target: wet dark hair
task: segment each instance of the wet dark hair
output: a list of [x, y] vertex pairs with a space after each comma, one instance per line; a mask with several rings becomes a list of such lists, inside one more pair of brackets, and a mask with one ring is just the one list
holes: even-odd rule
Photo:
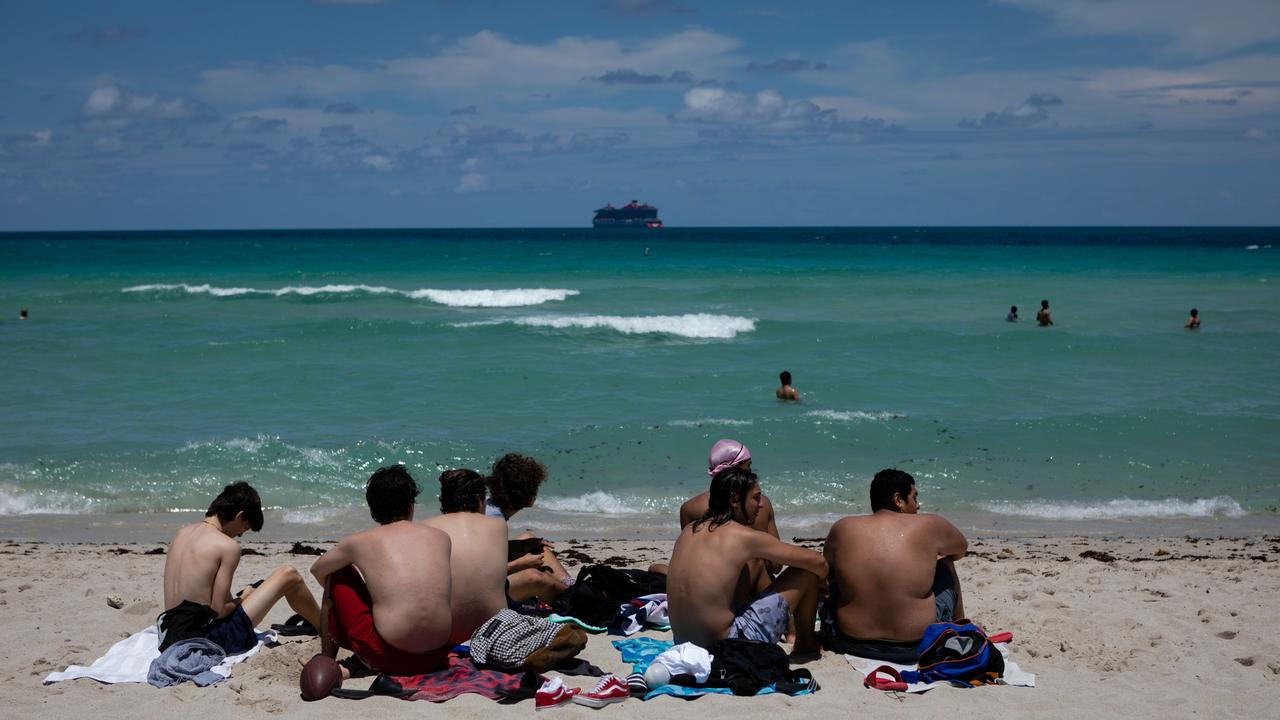
[[224, 524], [233, 520], [238, 513], [243, 513], [243, 517], [249, 524], [250, 530], [257, 532], [262, 529], [264, 522], [260, 497], [256, 490], [246, 482], [240, 481], [225, 486], [222, 492], [211, 503], [204, 517], [217, 516], [220, 523]]
[[1017, 305], [1011, 306], [1010, 311], [1011, 313], [1016, 314], [1018, 310], [1017, 306], [1015, 306]]
[[382, 525], [411, 518], [414, 502], [420, 491], [415, 481], [403, 465], [394, 465], [377, 469], [369, 478], [366, 488], [366, 499], [370, 509], [371, 518]]
[[909, 496], [911, 488], [915, 485], [914, 478], [906, 472], [893, 468], [880, 470], [874, 477], [870, 486], [870, 502], [872, 511], [885, 510], [898, 511], [892, 499], [896, 493], [904, 500]]
[[546, 478], [546, 468], [535, 459], [516, 453], [508, 453], [496, 461], [487, 480], [490, 497], [495, 505], [509, 518], [520, 510], [532, 506], [537, 497], [539, 488]]
[[440, 507], [443, 514], [459, 512], [479, 512], [483, 505], [486, 492], [485, 478], [475, 471], [470, 469], [455, 469], [445, 471], [439, 476], [440, 488]]
[[[732, 466], [721, 471], [712, 478], [710, 487], [707, 511], [693, 523], [693, 532], [697, 532], [703, 522], [709, 523], [709, 528], [713, 529], [726, 523], [733, 519], [735, 509], [741, 509], [745, 517], [746, 497], [752, 487], [758, 484], [758, 477], [756, 473], [738, 466]], [[731, 497], [736, 493], [738, 497], [737, 508], [731, 503]]]
[[1049, 304], [1049, 300], [1045, 299], [1041, 301], [1041, 307], [1044, 308], [1048, 308]]
[[788, 371], [782, 371], [780, 374], [780, 380], [783, 385], [790, 385], [792, 381], [791, 373]]
[[1196, 308], [1192, 308], [1190, 312], [1190, 316], [1194, 317], [1198, 316], [1198, 311]]

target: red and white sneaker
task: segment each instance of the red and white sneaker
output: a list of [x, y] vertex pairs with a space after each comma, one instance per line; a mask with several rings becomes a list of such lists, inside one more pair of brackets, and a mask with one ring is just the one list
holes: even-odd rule
[[580, 693], [580, 688], [566, 688], [560, 677], [554, 677], [544, 682], [535, 695], [535, 710], [544, 710], [569, 703], [574, 697]]
[[574, 703], [594, 708], [600, 708], [612, 703], [621, 702], [631, 697], [630, 691], [626, 683], [612, 674], [605, 674], [590, 692], [579, 694], [571, 699]]

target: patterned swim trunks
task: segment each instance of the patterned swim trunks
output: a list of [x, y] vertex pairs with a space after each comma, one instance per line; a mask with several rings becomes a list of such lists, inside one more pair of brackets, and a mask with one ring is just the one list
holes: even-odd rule
[[780, 641], [787, 629], [790, 612], [789, 604], [783, 597], [773, 590], [767, 590], [737, 612], [728, 634], [728, 638], [770, 643], [776, 643]]

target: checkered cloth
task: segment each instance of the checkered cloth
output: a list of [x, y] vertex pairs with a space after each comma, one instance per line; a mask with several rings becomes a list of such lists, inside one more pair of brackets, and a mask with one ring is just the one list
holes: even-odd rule
[[520, 669], [529, 655], [549, 645], [561, 627], [545, 619], [523, 615], [504, 608], [480, 626], [471, 637], [469, 644], [471, 656], [477, 666], [510, 670]]

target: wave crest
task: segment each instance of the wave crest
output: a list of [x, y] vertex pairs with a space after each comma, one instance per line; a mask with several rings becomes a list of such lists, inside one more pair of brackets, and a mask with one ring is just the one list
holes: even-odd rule
[[867, 420], [872, 421], [885, 421], [906, 418], [905, 414], [899, 413], [875, 411], [876, 412], [856, 411], [813, 410], [805, 413], [806, 416], [846, 422]]
[[573, 497], [555, 497], [539, 498], [538, 506], [546, 510], [612, 515], [637, 514], [646, 512], [645, 509], [628, 502], [617, 496], [601, 491], [596, 491]]
[[996, 514], [1016, 515], [1053, 520], [1080, 520], [1144, 518], [1204, 517], [1241, 517], [1247, 514], [1239, 503], [1228, 495], [1188, 500], [1167, 499], [1163, 500], [1138, 500], [1122, 498], [1096, 503], [1035, 501], [986, 503], [982, 505], [983, 509]]
[[304, 297], [323, 295], [394, 295], [416, 300], [424, 299], [434, 303], [452, 307], [517, 307], [537, 305], [553, 301], [562, 301], [569, 297], [580, 294], [578, 290], [554, 288], [475, 289], [443, 289], [425, 288], [407, 291], [388, 287], [359, 284], [334, 284], [319, 286], [291, 286], [275, 289], [266, 289], [242, 287], [219, 287], [206, 284], [196, 285], [181, 283], [177, 284], [149, 284], [123, 288], [124, 293], [184, 293], [194, 295], [205, 294], [215, 297], [262, 296], [281, 297], [293, 295]]
[[741, 332], [751, 332], [755, 330], [756, 319], [751, 318], [700, 313], [668, 316], [540, 316], [514, 319], [509, 321], [517, 325], [558, 329], [578, 328], [585, 329], [607, 328], [624, 334], [667, 334], [690, 338], [731, 339]]

